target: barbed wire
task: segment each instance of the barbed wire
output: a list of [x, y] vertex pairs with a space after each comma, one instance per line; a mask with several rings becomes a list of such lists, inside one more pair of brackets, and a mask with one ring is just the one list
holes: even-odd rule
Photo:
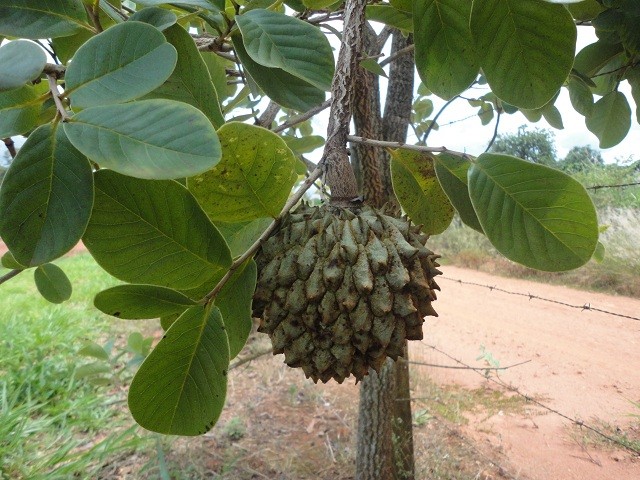
[[618, 184], [604, 185], [597, 185], [584, 187], [587, 189], [596, 191], [600, 189], [615, 188], [624, 188], [634, 186], [640, 186], [640, 181], [636, 182], [634, 182]]
[[640, 449], [637, 449], [610, 435], [588, 424], [581, 420], [574, 418], [555, 409], [541, 402], [530, 395], [522, 392], [519, 388], [507, 383], [498, 377], [496, 378], [485, 375], [476, 370], [466, 363], [433, 345], [422, 342], [422, 344], [443, 355], [461, 365], [467, 367], [487, 380], [512, 392], [523, 398], [527, 401], [536, 405], [545, 410], [569, 421], [580, 428], [584, 428], [636, 455], [640, 456]]
[[640, 322], [640, 318], [633, 316], [610, 311], [595, 307], [588, 303], [581, 305], [572, 304], [562, 301], [543, 297], [529, 293], [515, 292], [511, 291], [495, 286], [473, 282], [465, 281], [460, 279], [456, 279], [444, 276], [441, 276], [437, 278], [455, 282], [461, 284], [477, 286], [489, 289], [491, 291], [498, 291], [506, 294], [525, 297], [531, 300], [538, 300], [560, 305], [571, 308], [578, 309], [582, 311], [592, 311], [614, 316]]

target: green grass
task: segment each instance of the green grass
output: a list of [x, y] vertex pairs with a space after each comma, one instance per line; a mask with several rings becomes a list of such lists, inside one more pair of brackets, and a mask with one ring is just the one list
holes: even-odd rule
[[40, 479], [95, 478], [116, 459], [129, 456], [136, 451], [153, 448], [151, 436], [135, 426], [125, 407], [126, 390], [110, 385], [99, 387], [73, 377], [77, 367], [92, 360], [76, 354], [86, 341], [104, 341], [126, 327], [124, 322], [114, 322], [92, 307], [92, 298], [95, 293], [118, 282], [97, 267], [88, 254], [62, 259], [56, 262], [66, 272], [74, 287], [71, 299], [60, 305], [52, 305], [40, 297], [34, 285], [32, 271], [27, 271], [0, 286], [0, 446], [0, 478], [15, 479]]

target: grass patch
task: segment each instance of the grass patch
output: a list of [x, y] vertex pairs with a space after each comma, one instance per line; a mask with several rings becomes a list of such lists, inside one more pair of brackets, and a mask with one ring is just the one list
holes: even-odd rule
[[16, 479], [103, 478], [102, 473], [114, 459], [132, 455], [140, 449], [148, 448], [150, 437], [135, 425], [125, 408], [126, 390], [113, 384], [98, 388], [84, 379], [75, 378], [78, 367], [89, 362], [85, 357], [79, 357], [77, 353], [85, 342], [115, 335], [125, 324], [115, 323], [92, 307], [92, 298], [95, 293], [117, 282], [96, 266], [91, 257], [86, 254], [62, 259], [56, 262], [66, 272], [74, 287], [71, 299], [62, 305], [53, 305], [41, 298], [34, 285], [32, 271], [25, 272], [0, 286], [0, 302], [3, 307], [0, 315], [0, 398], [0, 478]]

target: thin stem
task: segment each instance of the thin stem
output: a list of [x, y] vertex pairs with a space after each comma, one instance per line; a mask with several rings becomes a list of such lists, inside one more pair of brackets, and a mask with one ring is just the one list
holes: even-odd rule
[[493, 135], [486, 149], [485, 148], [485, 153], [488, 152], [494, 143], [497, 137], [498, 133], [499, 125], [502, 112], [502, 108], [497, 110], [497, 115], [496, 122], [494, 130]]
[[324, 169], [318, 166], [309, 176], [295, 194], [291, 196], [278, 216], [244, 254], [239, 257], [233, 262], [228, 271], [213, 289], [202, 299], [201, 303], [207, 304], [217, 295], [238, 268], [251, 258], [262, 244], [271, 234], [275, 229], [281, 220], [298, 202], [306, 192], [323, 173]]
[[383, 67], [392, 62], [396, 59], [402, 55], [412, 52], [413, 52], [415, 47], [413, 43], [399, 50], [385, 59], [380, 62], [378, 66]]
[[46, 63], [43, 71], [46, 75], [53, 76], [56, 80], [64, 77], [66, 71], [66, 67], [64, 65], [60, 65], [48, 63]]
[[473, 157], [465, 153], [451, 150], [443, 146], [441, 147], [432, 147], [420, 145], [414, 145], [401, 142], [394, 142], [371, 139], [360, 137], [361, 136], [347, 135], [347, 141], [352, 142], [359, 143], [384, 148], [400, 148], [415, 151], [426, 153], [441, 153], [445, 152], [454, 155], [460, 156], [469, 159]]
[[449, 100], [445, 103], [434, 117], [432, 120], [432, 122], [427, 129], [424, 134], [422, 139], [422, 143], [426, 143], [427, 139], [440, 115], [444, 112], [447, 107], [453, 103], [459, 96], [456, 95]]
[[100, 0], [95, 0], [91, 6], [85, 5], [85, 9], [91, 21], [98, 33], [103, 32], [103, 28], [100, 21], [99, 14], [100, 10], [99, 6]]
[[0, 278], [0, 284], [1, 284], [7, 281], [16, 276], [24, 271], [23, 269], [15, 269], [10, 271], [1, 277]]
[[3, 141], [12, 159], [17, 155], [17, 150], [16, 152], [15, 144], [11, 137], [8, 137], [3, 139]]
[[331, 104], [331, 99], [328, 100], [304, 113], [294, 117], [290, 119], [286, 122], [276, 127], [271, 131], [278, 133], [301, 123], [316, 115], [318, 113], [328, 108]]
[[62, 120], [63, 121], [67, 121], [69, 118], [65, 108], [60, 99], [60, 94], [58, 88], [57, 82], [55, 77], [47, 74], [48, 82], [51, 93], [58, 112]]

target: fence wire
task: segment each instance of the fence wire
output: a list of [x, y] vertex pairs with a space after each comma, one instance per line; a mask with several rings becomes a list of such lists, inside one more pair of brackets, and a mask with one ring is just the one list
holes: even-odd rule
[[538, 300], [584, 311], [592, 311], [640, 322], [640, 317], [633, 316], [602, 309], [592, 306], [589, 302], [581, 305], [572, 304], [562, 301], [543, 297], [529, 293], [516, 292], [507, 290], [499, 287], [490, 285], [456, 279], [444, 276], [439, 276], [438, 280], [443, 279], [465, 285], [469, 285], [481, 287], [489, 289], [491, 291], [498, 291], [506, 294], [524, 297], [530, 300]]

